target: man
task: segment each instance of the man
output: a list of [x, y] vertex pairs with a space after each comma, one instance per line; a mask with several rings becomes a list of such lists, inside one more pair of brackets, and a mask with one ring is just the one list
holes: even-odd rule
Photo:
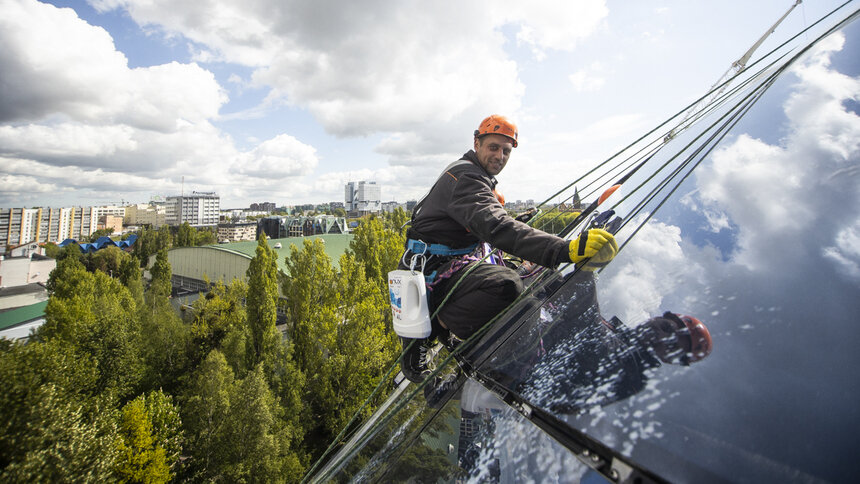
[[422, 270], [427, 280], [430, 313], [439, 312], [432, 322], [432, 332], [429, 338], [414, 341], [402, 337], [403, 346], [407, 349], [402, 362], [403, 376], [414, 382], [421, 382], [429, 373], [428, 349], [439, 335], [451, 335], [460, 341], [469, 337], [514, 301], [523, 290], [523, 284], [515, 271], [501, 264], [480, 262], [489, 249], [486, 244], [522, 259], [548, 267], [570, 262], [577, 263], [591, 258], [595, 262], [609, 262], [617, 251], [617, 245], [611, 233], [601, 229], [591, 229], [571, 241], [537, 230], [511, 217], [505, 210], [494, 192], [497, 182], [495, 178], [505, 167], [513, 150], [518, 144], [518, 132], [515, 124], [501, 115], [491, 115], [482, 121], [474, 134], [473, 149], [464, 154], [462, 158], [447, 167], [427, 194], [414, 209], [411, 226], [408, 230], [406, 251], [401, 259], [401, 269]]
[[[634, 327], [627, 327], [616, 316], [608, 320], [601, 315], [593, 272], [579, 271], [554, 289], [539, 311], [534, 311], [507, 343], [496, 349], [492, 358], [482, 363], [482, 370], [502, 384], [517, 391], [532, 404], [558, 414], [577, 415], [630, 398], [645, 389], [648, 381], [662, 364], [689, 365], [707, 358], [713, 350], [712, 338], [704, 323], [693, 317], [669, 312], [653, 317]], [[472, 479], [486, 472], [499, 481], [500, 469], [529, 475], [535, 462], [520, 459], [516, 464], [504, 458], [511, 454], [504, 433], [497, 435], [495, 431], [496, 419], [505, 405], [481, 385], [468, 379], [462, 389], [460, 432], [458, 446], [459, 465]], [[480, 461], [490, 465], [477, 466]]]
[[[712, 352], [713, 345], [711, 336], [705, 325], [694, 317], [667, 311], [633, 327], [628, 327], [616, 317], [607, 320], [600, 313], [593, 273], [581, 271], [545, 304], [546, 309], [539, 316], [544, 329], [541, 343], [544, 353], [536, 362], [513, 362], [516, 358], [500, 350], [498, 358], [509, 362], [498, 376], [543, 407], [558, 413], [574, 414], [629, 398], [645, 388], [650, 372], [665, 363], [686, 366], [704, 359]], [[519, 375], [526, 375], [523, 381], [515, 381]]]

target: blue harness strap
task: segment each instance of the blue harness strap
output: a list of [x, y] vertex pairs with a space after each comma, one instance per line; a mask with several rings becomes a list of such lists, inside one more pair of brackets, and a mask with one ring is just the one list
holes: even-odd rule
[[414, 254], [426, 254], [446, 256], [455, 256], [469, 254], [478, 247], [478, 243], [464, 248], [455, 249], [443, 244], [428, 244], [422, 241], [413, 239], [408, 239], [407, 244], [407, 249]]

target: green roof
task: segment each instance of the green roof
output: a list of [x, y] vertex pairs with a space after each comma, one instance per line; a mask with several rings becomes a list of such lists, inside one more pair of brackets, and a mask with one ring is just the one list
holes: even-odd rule
[[45, 308], [48, 302], [47, 300], [27, 306], [25, 306], [0, 312], [0, 330], [6, 329], [10, 327], [42, 317], [45, 313]]
[[[268, 244], [277, 254], [277, 265], [280, 270], [287, 274], [285, 262], [286, 257], [291, 253], [291, 246], [293, 245], [301, 249], [305, 240], [322, 239], [325, 243], [325, 252], [331, 259], [334, 267], [339, 267], [339, 259], [346, 251], [353, 236], [352, 234], [327, 234], [302, 237], [292, 237], [277, 239], [269, 239]], [[236, 253], [245, 257], [252, 258], [256, 255], [257, 241], [244, 241], [225, 244], [210, 245], [205, 247]], [[279, 250], [273, 247], [279, 242], [282, 246]]]

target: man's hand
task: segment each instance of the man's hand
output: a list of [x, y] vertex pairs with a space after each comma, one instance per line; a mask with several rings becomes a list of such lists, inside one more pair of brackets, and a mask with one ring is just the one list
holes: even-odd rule
[[589, 259], [581, 269], [592, 271], [601, 268], [614, 258], [618, 250], [618, 246], [613, 235], [609, 232], [602, 229], [591, 229], [582, 233], [575, 239], [570, 242], [569, 249], [569, 257], [573, 263], [579, 263], [587, 259]]

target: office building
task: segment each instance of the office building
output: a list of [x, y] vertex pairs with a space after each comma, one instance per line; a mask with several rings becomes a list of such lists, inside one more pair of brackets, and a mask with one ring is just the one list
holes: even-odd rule
[[186, 222], [191, 226], [197, 228], [218, 226], [220, 214], [220, 197], [214, 192], [192, 192], [192, 195], [168, 196], [165, 204], [166, 210], [166, 224], [173, 226], [179, 226]]
[[372, 213], [377, 213], [381, 211], [381, 187], [373, 181], [360, 181], [358, 182], [349, 182], [345, 187], [345, 210], [352, 216], [360, 216]]

